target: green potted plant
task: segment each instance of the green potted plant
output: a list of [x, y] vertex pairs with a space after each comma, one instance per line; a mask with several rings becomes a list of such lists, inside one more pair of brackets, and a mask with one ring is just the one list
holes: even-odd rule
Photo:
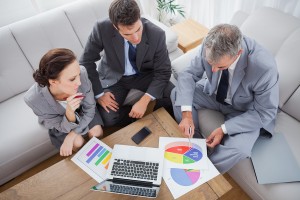
[[[176, 15], [176, 13], [177, 13], [183, 17], [185, 17], [185, 14], [184, 7], [174, 2], [176, 0], [155, 0], [157, 1], [158, 19], [159, 21], [164, 22], [165, 22], [166, 19], [165, 19], [167, 15]], [[169, 18], [168, 21], [170, 20]]]

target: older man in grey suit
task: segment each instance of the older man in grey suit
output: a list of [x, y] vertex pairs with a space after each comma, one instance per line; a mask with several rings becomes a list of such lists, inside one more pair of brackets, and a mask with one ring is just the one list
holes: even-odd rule
[[[206, 139], [207, 145], [211, 150], [209, 157], [220, 172], [224, 173], [242, 159], [251, 156], [251, 150], [261, 131], [267, 132], [273, 134], [277, 110], [279, 102], [278, 73], [276, 63], [272, 55], [265, 49], [254, 41], [254, 40], [242, 35], [241, 31], [234, 25], [222, 24], [214, 27], [210, 30], [198, 54], [187, 69], [178, 75], [178, 84], [172, 93], [172, 97], [174, 113], [180, 128], [187, 137], [195, 133], [194, 137], [200, 137], [199, 124], [197, 111], [203, 109], [209, 109], [216, 110], [224, 114], [225, 119], [225, 123], [211, 132]], [[205, 72], [206, 74], [205, 78], [202, 77]], [[191, 134], [188, 130], [192, 130]]]
[[[148, 103], [152, 100], [157, 99], [156, 104], [156, 108], [163, 106], [173, 112], [170, 97], [170, 93], [174, 86], [169, 81], [171, 73], [171, 67], [166, 46], [165, 35], [164, 31], [159, 28], [149, 21], [140, 17], [140, 10], [135, 0], [116, 0], [112, 2], [109, 11], [109, 19], [102, 21], [96, 23], [89, 37], [83, 54], [80, 60], [81, 64], [86, 67], [93, 86], [95, 97], [100, 106], [98, 106], [105, 125], [106, 126], [112, 126], [116, 124], [127, 124], [131, 122], [133, 118], [141, 118], [145, 113]], [[131, 107], [122, 105], [130, 89], [137, 89], [146, 93]], [[97, 71], [95, 61], [101, 60]], [[99, 53], [103, 50], [103, 57], [101, 58]]]

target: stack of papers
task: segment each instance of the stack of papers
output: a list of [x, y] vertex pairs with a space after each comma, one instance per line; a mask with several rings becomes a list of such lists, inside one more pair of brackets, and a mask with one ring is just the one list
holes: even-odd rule
[[220, 174], [218, 171], [208, 158], [205, 139], [191, 139], [191, 145], [189, 146], [188, 138], [180, 138], [160, 137], [159, 144], [159, 148], [164, 149], [164, 172], [163, 177], [166, 183], [174, 198], [176, 199], [199, 186]]

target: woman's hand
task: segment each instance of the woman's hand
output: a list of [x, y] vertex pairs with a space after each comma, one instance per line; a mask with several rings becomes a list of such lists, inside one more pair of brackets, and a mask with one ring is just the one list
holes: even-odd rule
[[[73, 95], [69, 97], [68, 97], [66, 101], [67, 101], [66, 112], [66, 116], [69, 122], [76, 122], [75, 110], [80, 107], [80, 104], [82, 100], [84, 97], [82, 93], [77, 93]], [[77, 99], [77, 96], [81, 96], [79, 97]]]
[[69, 97], [68, 97], [66, 101], [67, 101], [67, 105], [66, 110], [73, 112], [75, 112], [76, 109], [79, 108], [81, 102], [84, 97], [82, 93], [77, 93], [73, 95]]
[[64, 141], [60, 149], [60, 155], [63, 156], [68, 156], [72, 155], [73, 145], [76, 135], [77, 134], [73, 131], [71, 131], [66, 137], [64, 140]]

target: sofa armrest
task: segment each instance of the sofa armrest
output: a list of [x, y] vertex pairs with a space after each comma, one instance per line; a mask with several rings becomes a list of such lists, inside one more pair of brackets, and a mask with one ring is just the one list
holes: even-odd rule
[[182, 71], [187, 67], [189, 66], [193, 58], [195, 58], [201, 46], [200, 44], [199, 46], [191, 50], [179, 57], [172, 61], [171, 66], [172, 64], [172, 72], [175, 79], [177, 80], [178, 76], [178, 73]]
[[249, 14], [243, 11], [240, 10], [236, 12], [233, 16], [230, 22], [230, 24], [237, 25], [235, 26], [241, 27], [241, 26], [247, 18], [248, 18]]
[[147, 19], [160, 28], [165, 31], [166, 39], [166, 43], [169, 54], [178, 49], [178, 37], [176, 33], [168, 27], [162, 23], [160, 22], [148, 15], [143, 15], [143, 17]]

